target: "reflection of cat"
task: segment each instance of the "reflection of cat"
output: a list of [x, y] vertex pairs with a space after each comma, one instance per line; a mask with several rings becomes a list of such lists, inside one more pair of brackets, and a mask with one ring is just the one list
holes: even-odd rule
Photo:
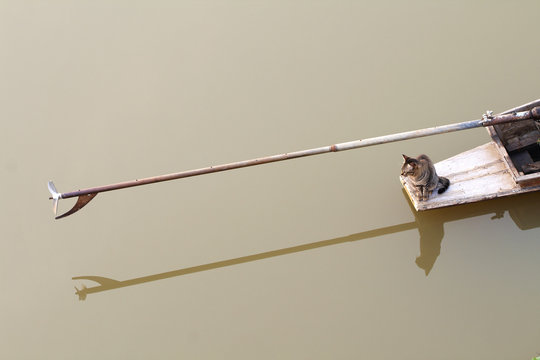
[[404, 162], [401, 169], [401, 175], [409, 178], [418, 191], [418, 196], [420, 200], [427, 200], [433, 191], [438, 188], [438, 193], [441, 194], [449, 187], [450, 182], [447, 178], [438, 176], [434, 167], [433, 163], [427, 155], [422, 154], [415, 158], [409, 157], [403, 154]]

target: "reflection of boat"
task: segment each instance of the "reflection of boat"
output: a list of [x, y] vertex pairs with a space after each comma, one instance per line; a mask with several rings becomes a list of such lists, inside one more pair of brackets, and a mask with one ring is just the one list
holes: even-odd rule
[[[442, 194], [432, 195], [427, 201], [420, 201], [412, 185], [401, 176], [401, 181], [416, 210], [426, 210], [467, 203], [540, 190], [540, 122], [533, 120], [525, 120], [517, 122], [486, 127], [493, 141], [434, 164], [438, 174], [448, 178], [451, 184], [447, 191]], [[502, 114], [507, 114], [529, 110], [536, 106], [540, 105], [540, 100], [535, 101], [509, 110]]]
[[121, 281], [101, 276], [78, 276], [71, 279], [76, 280], [89, 280], [100, 284], [95, 286], [87, 287], [83, 284], [80, 289], [75, 287], [79, 300], [86, 300], [88, 294], [97, 293], [196, 273], [206, 271], [263, 260], [275, 257], [298, 253], [330, 246], [354, 242], [402, 232], [417, 229], [420, 236], [420, 253], [415, 261], [416, 265], [424, 271], [426, 276], [428, 276], [441, 252], [441, 244], [445, 234], [445, 224], [469, 218], [490, 215], [492, 220], [502, 219], [506, 212], [520, 230], [528, 230], [540, 227], [540, 219], [537, 215], [537, 205], [540, 201], [540, 192], [517, 197], [513, 199], [503, 198], [485, 202], [465, 205], [459, 208], [454, 207], [437, 209], [429, 212], [417, 212], [411, 209], [415, 219], [409, 222], [365, 231], [346, 236], [325, 240], [229, 259], [214, 262]]

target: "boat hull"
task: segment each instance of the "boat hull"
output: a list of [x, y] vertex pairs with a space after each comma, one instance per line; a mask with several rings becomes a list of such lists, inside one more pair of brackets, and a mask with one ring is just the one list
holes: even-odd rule
[[493, 141], [437, 163], [435, 167], [438, 175], [446, 177], [450, 180], [450, 187], [442, 194], [433, 193], [428, 200], [423, 201], [419, 200], [417, 193], [412, 184], [405, 177], [399, 177], [415, 209], [420, 211], [475, 202], [501, 197], [536, 191], [540, 190], [540, 183], [526, 186], [516, 183], [508, 165], [505, 159], [500, 152], [496, 144]]

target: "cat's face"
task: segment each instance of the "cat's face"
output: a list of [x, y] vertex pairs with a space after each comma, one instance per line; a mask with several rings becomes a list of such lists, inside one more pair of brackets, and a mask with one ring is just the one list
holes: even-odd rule
[[416, 159], [409, 157], [405, 155], [402, 155], [404, 159], [404, 162], [401, 168], [401, 175], [406, 177], [407, 176], [414, 176], [418, 168], [418, 162]]

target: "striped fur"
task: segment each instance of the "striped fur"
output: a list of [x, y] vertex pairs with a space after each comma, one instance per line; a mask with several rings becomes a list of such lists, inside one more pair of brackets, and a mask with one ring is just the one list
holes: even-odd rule
[[438, 176], [432, 161], [427, 155], [422, 154], [415, 158], [409, 157], [403, 154], [404, 162], [401, 169], [401, 175], [409, 178], [411, 182], [416, 188], [418, 192], [418, 196], [420, 200], [427, 200], [434, 190], [438, 190], [439, 195], [448, 189], [450, 182], [447, 178]]

